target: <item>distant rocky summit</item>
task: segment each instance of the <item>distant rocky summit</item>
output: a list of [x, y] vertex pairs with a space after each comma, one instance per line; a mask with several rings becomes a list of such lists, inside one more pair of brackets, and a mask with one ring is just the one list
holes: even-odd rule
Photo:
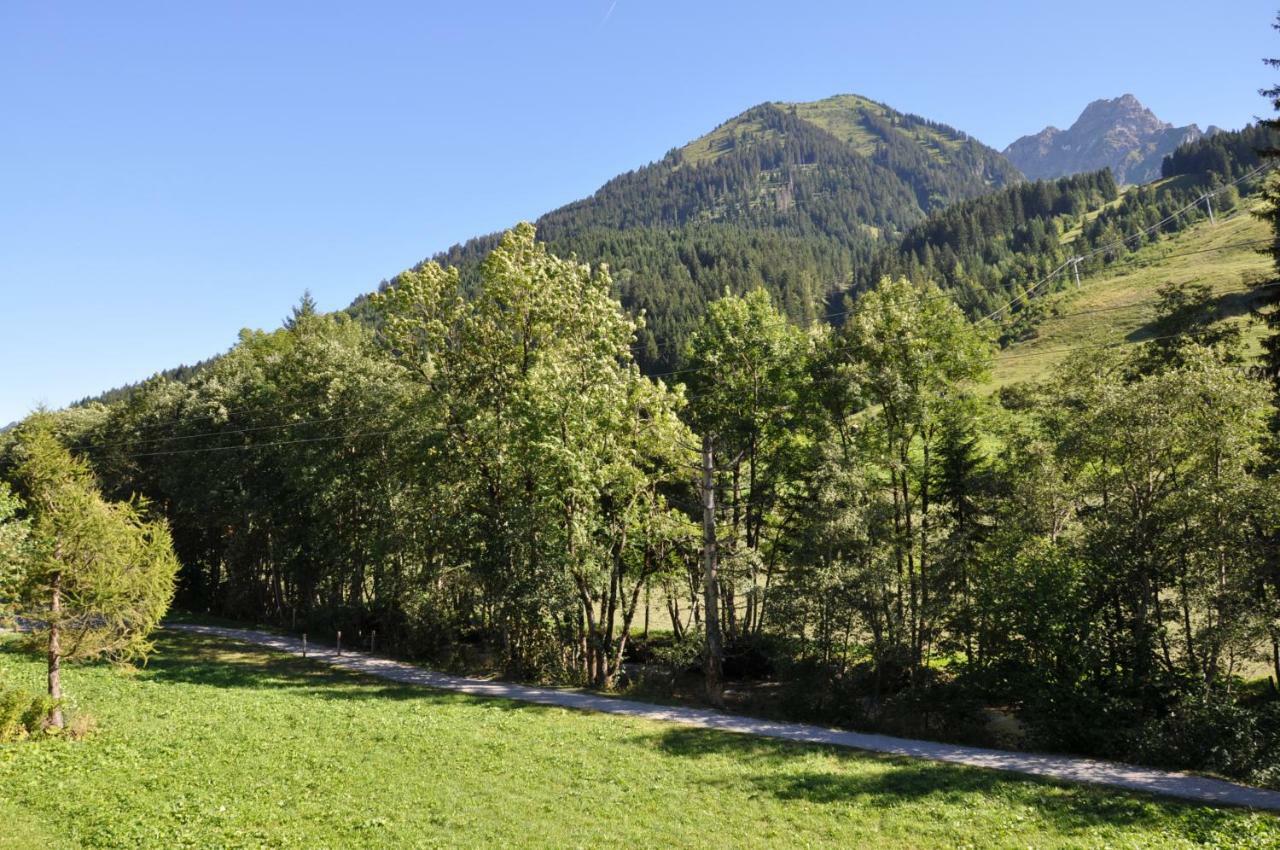
[[[1196, 124], [1177, 128], [1161, 120], [1130, 93], [1117, 98], [1097, 100], [1089, 104], [1074, 123], [1066, 131], [1050, 126], [1038, 133], [1017, 139], [1002, 152], [1029, 179], [1048, 179], [1110, 167], [1115, 178], [1120, 184], [1140, 184], [1159, 178], [1162, 159], [1179, 145], [1205, 135]], [[1210, 127], [1208, 133], [1216, 132], [1217, 128]]]

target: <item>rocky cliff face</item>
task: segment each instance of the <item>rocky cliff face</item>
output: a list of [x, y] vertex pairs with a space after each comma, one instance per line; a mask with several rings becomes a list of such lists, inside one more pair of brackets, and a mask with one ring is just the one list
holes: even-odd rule
[[1195, 124], [1184, 127], [1175, 127], [1161, 120], [1129, 93], [1118, 98], [1091, 102], [1068, 130], [1048, 127], [1036, 134], [1022, 137], [1005, 148], [1004, 155], [1030, 179], [1048, 179], [1110, 167], [1118, 183], [1144, 183], [1159, 177], [1161, 160], [1180, 144], [1197, 139], [1203, 134]]

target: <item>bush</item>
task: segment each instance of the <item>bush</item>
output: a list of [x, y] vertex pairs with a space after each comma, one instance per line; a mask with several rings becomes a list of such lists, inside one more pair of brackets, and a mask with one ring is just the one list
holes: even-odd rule
[[685, 673], [695, 673], [702, 669], [704, 654], [704, 643], [700, 634], [685, 635], [683, 640], [672, 640], [665, 645], [655, 644], [651, 649], [653, 662], [668, 669], [673, 677]]
[[1163, 716], [1149, 720], [1138, 728], [1132, 738], [1131, 748], [1135, 758], [1167, 767], [1200, 770], [1275, 786], [1280, 782], [1280, 703], [1272, 702], [1256, 707], [1246, 706], [1224, 697], [1210, 694], [1190, 698], [1174, 706]]
[[1142, 706], [1134, 700], [1084, 685], [1076, 686], [1046, 684], [1042, 688], [1032, 691], [1023, 704], [1019, 716], [1028, 726], [1027, 746], [1034, 750], [1080, 754], [1105, 758], [1128, 758], [1132, 733], [1141, 723], [1143, 713]]
[[871, 723], [868, 711], [871, 701], [851, 677], [840, 675], [836, 667], [811, 658], [783, 661], [780, 672], [779, 708], [788, 719], [825, 723], [856, 729], [868, 729]]
[[976, 694], [953, 682], [927, 679], [920, 684], [903, 690], [884, 700], [878, 708], [876, 726], [880, 731], [900, 736], [950, 741], [976, 745], [985, 745], [990, 743], [983, 703]]
[[727, 680], [752, 680], [757, 681], [771, 678], [775, 673], [774, 659], [783, 656], [783, 652], [776, 639], [766, 635], [743, 635], [727, 640], [724, 649], [724, 675]]
[[8, 687], [0, 686], [0, 744], [22, 740], [43, 730], [48, 716], [58, 703], [46, 695]]

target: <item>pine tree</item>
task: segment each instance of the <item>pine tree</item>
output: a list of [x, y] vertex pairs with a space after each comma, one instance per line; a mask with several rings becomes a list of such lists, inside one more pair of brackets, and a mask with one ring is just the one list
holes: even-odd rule
[[138, 503], [111, 503], [103, 499], [87, 463], [73, 456], [57, 439], [45, 414], [37, 414], [22, 425], [17, 436], [15, 478], [30, 521], [30, 540], [17, 577], [17, 595], [8, 605], [32, 628], [32, 640], [43, 644], [48, 656], [48, 694], [56, 701], [48, 723], [57, 728], [63, 726], [61, 672], [63, 662], [104, 657], [123, 660], [144, 656], [151, 649], [146, 637], [169, 608], [178, 566], [166, 523], [144, 519], [145, 505]]
[[[1270, 382], [1276, 399], [1280, 401], [1280, 293], [1273, 287], [1264, 292], [1264, 305], [1255, 312], [1265, 323], [1270, 333], [1262, 341], [1263, 353], [1261, 357], [1264, 373]], [[1266, 203], [1259, 216], [1271, 224], [1273, 232], [1273, 241], [1271, 252], [1278, 270], [1280, 270], [1280, 172], [1272, 172], [1263, 184], [1262, 195]], [[1260, 94], [1269, 100], [1275, 112], [1280, 113], [1280, 85], [1260, 91]], [[1280, 159], [1280, 148], [1272, 145], [1258, 152], [1264, 159], [1275, 160]], [[1273, 131], [1280, 131], [1280, 117], [1273, 117], [1260, 121], [1261, 126]], [[1263, 59], [1269, 67], [1280, 68], [1280, 58]], [[1273, 417], [1273, 432], [1280, 432], [1280, 413]], [[1272, 27], [1280, 32], [1280, 14]]]

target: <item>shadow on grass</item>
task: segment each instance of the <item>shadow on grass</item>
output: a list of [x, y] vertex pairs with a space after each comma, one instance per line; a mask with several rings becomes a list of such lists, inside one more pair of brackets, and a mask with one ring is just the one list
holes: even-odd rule
[[[1266, 295], [1265, 291], [1245, 291], [1217, 294], [1213, 301], [1213, 315], [1215, 321], [1223, 321], [1249, 315], [1256, 308], [1262, 305]], [[1152, 319], [1129, 332], [1124, 339], [1129, 342], [1139, 342], [1148, 340], [1161, 335], [1161, 330], [1156, 319]]]
[[[993, 799], [1033, 809], [1037, 817], [1060, 833], [1076, 833], [1110, 826], [1167, 829], [1173, 826], [1187, 838], [1202, 838], [1211, 844], [1239, 829], [1256, 827], [1280, 841], [1280, 820], [1259, 814], [1251, 818], [1240, 810], [1215, 808], [1118, 790], [1064, 783], [990, 770], [912, 760], [868, 752], [719, 733], [711, 730], [679, 728], [641, 739], [672, 755], [689, 758], [726, 755], [753, 768], [709, 784], [772, 796], [778, 800], [823, 805], [852, 805], [883, 810], [921, 802], [977, 807], [990, 805]], [[830, 769], [794, 770], [788, 765], [816, 749], [838, 760]]]
[[[1068, 785], [993, 771], [907, 760], [833, 747], [786, 742], [710, 730], [676, 727], [634, 739], [639, 746], [655, 746], [670, 756], [693, 759], [714, 756], [730, 756], [735, 766], [704, 782], [711, 788], [766, 794], [780, 800], [822, 805], [851, 805], [879, 809], [925, 802], [963, 807], [990, 806], [992, 800], [1007, 801], [1011, 809], [1027, 806], [1047, 825], [1067, 834], [1111, 825], [1173, 829], [1185, 837], [1203, 836], [1206, 844], [1215, 844], [1220, 836], [1245, 829], [1279, 843], [1250, 846], [1280, 846], [1280, 818], [1243, 817], [1240, 812], [1173, 802], [1115, 790]], [[559, 711], [551, 707], [440, 691], [420, 686], [390, 683], [265, 648], [217, 637], [160, 631], [156, 637], [156, 651], [139, 675], [152, 682], [261, 690], [291, 689], [310, 698], [362, 701], [413, 700], [440, 705], [481, 703], [492, 709], [528, 712]], [[806, 760], [816, 751], [835, 759], [825, 768]], [[0, 653], [23, 653], [15, 641], [0, 640]]]
[[324, 663], [267, 648], [219, 637], [177, 632], [158, 632], [155, 639], [156, 650], [140, 674], [152, 682], [186, 684], [228, 689], [276, 690], [289, 689], [304, 692], [310, 697], [340, 700], [419, 700], [441, 702], [484, 702], [503, 709], [546, 709], [541, 706], [453, 693], [413, 684], [401, 684], [330, 666]]

